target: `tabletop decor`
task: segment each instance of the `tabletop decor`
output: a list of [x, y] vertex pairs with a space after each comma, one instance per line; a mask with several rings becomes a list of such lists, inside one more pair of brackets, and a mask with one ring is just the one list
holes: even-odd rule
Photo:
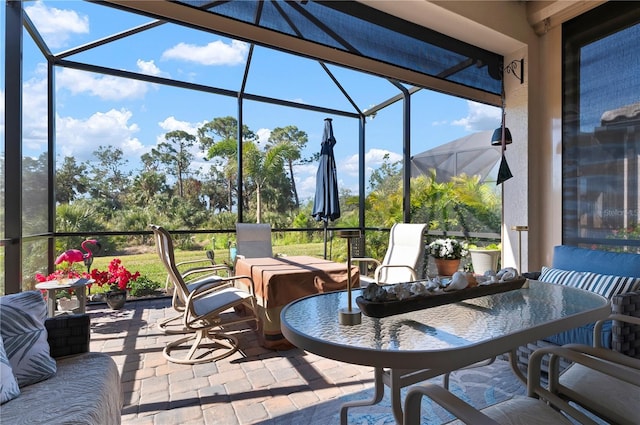
[[441, 238], [433, 241], [428, 245], [426, 250], [428, 254], [434, 257], [436, 266], [438, 270], [438, 274], [442, 276], [450, 276], [459, 270], [460, 262], [462, 258], [468, 256], [468, 251], [466, 242], [461, 242], [452, 238]]
[[367, 316], [379, 318], [437, 306], [512, 290], [523, 288], [526, 279], [521, 276], [512, 268], [507, 268], [493, 274], [485, 276], [475, 276], [470, 273], [456, 272], [451, 279], [428, 279], [420, 281], [386, 285], [371, 284], [363, 290], [362, 295], [357, 297], [356, 301], [362, 312]]
[[127, 290], [131, 289], [129, 284], [135, 281], [141, 276], [138, 271], [132, 273], [123, 266], [120, 258], [113, 258], [109, 264], [106, 271], [101, 271], [97, 269], [91, 270], [90, 277], [94, 280], [93, 284], [97, 284], [99, 286], [108, 285], [109, 289], [106, 293], [106, 301], [110, 308], [117, 310], [122, 308], [126, 301]]

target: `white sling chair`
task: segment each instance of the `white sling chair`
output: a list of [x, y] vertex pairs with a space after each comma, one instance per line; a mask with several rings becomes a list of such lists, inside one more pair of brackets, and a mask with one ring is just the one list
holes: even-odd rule
[[356, 257], [351, 260], [355, 263], [374, 263], [376, 267], [373, 278], [360, 275], [361, 287], [365, 283], [388, 284], [415, 281], [422, 278], [423, 272], [425, 245], [423, 234], [428, 224], [423, 223], [417, 224], [407, 223], [396, 223], [391, 228], [387, 250], [382, 262], [370, 257]]
[[252, 223], [236, 223], [236, 238], [237, 258], [250, 258], [273, 257], [273, 253], [271, 235], [271, 225], [260, 223], [256, 224]]

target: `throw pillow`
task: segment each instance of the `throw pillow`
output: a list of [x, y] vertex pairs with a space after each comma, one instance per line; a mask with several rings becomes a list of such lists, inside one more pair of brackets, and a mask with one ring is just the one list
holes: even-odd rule
[[40, 291], [27, 291], [0, 297], [0, 316], [2, 320], [0, 324], [0, 335], [3, 340], [5, 349], [13, 372], [20, 387], [38, 382], [54, 375], [56, 371], [56, 362], [50, 355], [46, 329], [44, 323], [47, 313], [46, 305]]
[[2, 339], [0, 337], [0, 405], [16, 397], [20, 394], [20, 389], [11, 369], [11, 366], [5, 351]]
[[570, 271], [545, 267], [543, 266], [539, 280], [544, 282], [560, 284], [571, 286], [590, 291], [598, 294], [610, 300], [615, 295], [631, 291], [640, 286], [640, 278], [620, 276], [606, 275], [590, 272], [586, 272]]
[[580, 282], [588, 272], [581, 272], [569, 270], [564, 270], [543, 266], [540, 274], [539, 280], [543, 282], [559, 284], [576, 287], [580, 287]]
[[582, 288], [599, 294], [610, 300], [613, 296], [631, 291], [637, 286], [640, 281], [640, 278], [620, 276], [606, 275], [594, 273], [588, 273], [581, 284]]

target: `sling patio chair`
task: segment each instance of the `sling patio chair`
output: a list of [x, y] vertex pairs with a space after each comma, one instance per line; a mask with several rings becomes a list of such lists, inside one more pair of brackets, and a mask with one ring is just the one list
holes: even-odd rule
[[250, 258], [273, 257], [272, 241], [271, 228], [270, 224], [260, 223], [236, 223], [236, 239], [237, 257], [244, 258]]
[[351, 261], [357, 264], [363, 263], [367, 264], [372, 263], [376, 266], [373, 278], [360, 274], [361, 286], [366, 286], [362, 283], [390, 284], [420, 280], [423, 275], [424, 254], [425, 250], [424, 234], [427, 224], [397, 223], [392, 226], [389, 237], [388, 247], [382, 262], [370, 257], [353, 257]]
[[[206, 258], [202, 258], [178, 262], [175, 264], [190, 292], [193, 288], [200, 287], [206, 283], [212, 286], [222, 283], [221, 277], [228, 277], [232, 275], [230, 267], [226, 264], [216, 264], [214, 258], [214, 253], [211, 251], [207, 251]], [[191, 332], [190, 330], [176, 323], [182, 319], [185, 306], [184, 302], [172, 283], [171, 275], [168, 272], [165, 284], [165, 290], [172, 293], [172, 307], [176, 310], [177, 314], [163, 320], [158, 323], [158, 327], [166, 334], [182, 334]]]
[[[182, 274], [177, 269], [175, 260], [173, 243], [170, 235], [163, 227], [151, 225], [154, 235], [158, 254], [170, 277], [177, 297], [184, 308], [181, 312], [182, 323], [188, 335], [167, 344], [163, 351], [164, 357], [173, 362], [183, 364], [194, 364], [214, 361], [228, 356], [238, 350], [238, 339], [223, 329], [229, 326], [247, 322], [254, 322], [254, 330], [258, 328], [253, 280], [248, 276], [217, 277], [215, 284], [208, 280], [187, 285]], [[234, 284], [241, 279], [247, 279], [250, 292], [236, 288]], [[173, 354], [179, 351], [187, 351], [186, 355], [179, 357]], [[236, 312], [236, 308], [241, 308], [242, 314]]]
[[[628, 403], [628, 410], [634, 412], [632, 418], [616, 417], [609, 423], [626, 424], [637, 423], [637, 392], [640, 387], [640, 377], [639, 360], [606, 349], [575, 344], [540, 348], [531, 355], [528, 372], [527, 385], [527, 396], [517, 396], [480, 410], [476, 409], [444, 388], [434, 384], [418, 385], [411, 388], [408, 392], [405, 400], [404, 425], [420, 425], [421, 401], [425, 395], [459, 419], [451, 424], [498, 425], [575, 424], [594, 425], [602, 423], [600, 419], [606, 420], [605, 410], [614, 410], [621, 404]], [[591, 393], [597, 393], [595, 398], [582, 405], [585, 398], [581, 392], [566, 391], [559, 388], [558, 381], [562, 382], [564, 375], [558, 373], [557, 361], [560, 357], [575, 363], [571, 368], [579, 366], [578, 372], [584, 379], [591, 380]], [[549, 383], [546, 389], [542, 383], [542, 360], [550, 355]], [[585, 408], [598, 418], [585, 413]], [[601, 403], [593, 404], [597, 399]]]

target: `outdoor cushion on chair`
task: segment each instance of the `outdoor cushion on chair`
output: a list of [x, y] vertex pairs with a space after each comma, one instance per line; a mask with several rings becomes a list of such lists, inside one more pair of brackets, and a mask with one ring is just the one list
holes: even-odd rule
[[[500, 425], [571, 424], [565, 415], [569, 415], [579, 423], [593, 425], [599, 423], [574, 406], [578, 399], [573, 397], [581, 395], [564, 391], [557, 384], [559, 378], [562, 383], [564, 376], [559, 376], [558, 359], [563, 357], [585, 368], [580, 372], [587, 375], [599, 371], [604, 378], [629, 383], [632, 387], [640, 384], [640, 370], [635, 366], [637, 359], [620, 360], [618, 356], [627, 357], [606, 349], [575, 345], [560, 347], [548, 347], [537, 350], [531, 355], [527, 380], [527, 397], [516, 397], [481, 410], [477, 410], [442, 387], [433, 384], [411, 387], [405, 400], [404, 423], [415, 425], [420, 424], [421, 414], [420, 403], [423, 396], [427, 396], [458, 418], [453, 424], [465, 423], [475, 425]], [[601, 387], [596, 384], [593, 389], [598, 393], [598, 397], [603, 404], [616, 397], [625, 398], [626, 386], [610, 386], [612, 392], [604, 393]], [[544, 388], [541, 384], [541, 371], [542, 359], [550, 355], [549, 388]], [[631, 421], [617, 419], [612, 422], [624, 424], [637, 423], [637, 413]], [[589, 408], [598, 416], [602, 415], [602, 411], [593, 405]], [[637, 409], [635, 399], [627, 404], [632, 411]]]
[[[550, 375], [558, 379], [551, 379], [549, 383], [551, 392], [558, 394], [579, 404], [610, 423], [625, 424], [637, 424], [640, 420], [640, 414], [637, 404], [640, 399], [640, 360], [597, 345], [594, 347], [572, 344], [564, 346], [577, 351], [584, 352], [603, 360], [605, 364], [604, 371], [593, 370], [578, 362], [559, 375], [554, 369]], [[627, 368], [624, 379], [617, 378], [606, 373], [607, 366], [622, 365]], [[635, 317], [623, 315], [612, 315], [612, 319], [623, 321], [640, 325], [640, 317]], [[593, 333], [600, 334], [599, 328], [604, 322], [598, 321]], [[551, 368], [558, 368], [557, 364], [550, 363]]]
[[420, 401], [423, 396], [427, 396], [460, 419], [448, 424], [495, 425], [546, 425], [550, 424], [559, 425], [568, 425], [572, 424], [567, 418], [540, 400], [528, 397], [518, 396], [478, 411], [471, 406], [442, 387], [432, 383], [414, 387], [409, 390], [405, 403], [404, 425], [420, 425]]

